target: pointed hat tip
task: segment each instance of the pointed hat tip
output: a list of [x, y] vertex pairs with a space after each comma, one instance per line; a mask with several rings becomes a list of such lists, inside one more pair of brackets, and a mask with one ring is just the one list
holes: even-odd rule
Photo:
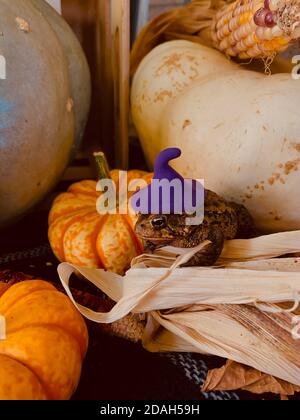
[[179, 179], [183, 182], [183, 177], [172, 168], [169, 164], [169, 162], [178, 158], [183, 154], [179, 148], [169, 148], [162, 151], [157, 158], [155, 162], [154, 169], [154, 179], [166, 179], [170, 180]]

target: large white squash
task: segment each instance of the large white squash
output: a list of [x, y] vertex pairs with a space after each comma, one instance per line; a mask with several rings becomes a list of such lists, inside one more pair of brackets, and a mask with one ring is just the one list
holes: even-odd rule
[[253, 71], [249, 71], [227, 60], [221, 53], [206, 47], [186, 41], [171, 41], [156, 48], [142, 61], [134, 77], [132, 91], [132, 111], [134, 121], [149, 163], [152, 164], [157, 154], [163, 149], [170, 146], [179, 146], [183, 152], [183, 157], [173, 164], [184, 176], [194, 178], [204, 178], [207, 187], [229, 199], [246, 205], [254, 217], [258, 228], [265, 232], [270, 232], [300, 229], [300, 81], [294, 80], [290, 73], [281, 73], [270, 76]]

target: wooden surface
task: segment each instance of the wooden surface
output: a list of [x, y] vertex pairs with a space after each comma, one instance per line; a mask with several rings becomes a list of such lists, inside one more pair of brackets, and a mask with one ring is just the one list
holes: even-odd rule
[[155, 17], [161, 13], [170, 9], [173, 8], [181, 6], [185, 3], [187, 3], [187, 1], [183, 0], [151, 0], [150, 5], [150, 18], [154, 18]]
[[100, 134], [98, 150], [100, 149], [104, 151], [110, 163], [114, 164], [115, 159], [114, 152], [115, 126], [114, 115], [114, 91], [113, 68], [112, 58], [113, 42], [111, 31], [111, 4], [106, 0], [96, 0], [96, 20], [95, 25], [97, 29], [96, 34], [97, 38], [96, 43], [96, 68], [92, 68], [92, 72], [95, 73], [95, 79], [96, 83], [95, 88], [97, 90], [98, 108], [99, 109], [97, 122], [100, 128]]
[[112, 62], [114, 89], [114, 105], [115, 141], [115, 162], [117, 167], [123, 169], [128, 169], [129, 140], [128, 136], [129, 114], [129, 89], [130, 67], [130, 0], [110, 0], [111, 4], [111, 10], [112, 14], [111, 25], [113, 43], [112, 54]]
[[70, 24], [77, 35], [86, 53], [91, 68], [93, 93], [91, 113], [82, 149], [88, 154], [96, 150], [103, 150], [106, 154], [111, 165], [126, 169], [128, 160], [128, 130], [129, 98], [129, 75], [130, 29], [130, 11], [129, 6], [130, 0], [72, 0], [62, 0], [63, 15]]
[[[82, 147], [82, 152], [85, 157], [91, 155], [93, 151], [101, 149], [105, 152], [112, 167], [118, 166], [126, 168], [127, 156], [126, 127], [127, 123], [128, 105], [127, 99], [128, 93], [127, 64], [126, 49], [129, 54], [128, 39], [123, 29], [117, 34], [123, 49], [122, 54], [118, 48], [114, 51], [119, 51], [112, 61], [113, 42], [109, 24], [112, 20], [122, 22], [121, 26], [128, 24], [129, 16], [122, 14], [121, 9], [126, 10], [125, 4], [131, 0], [62, 0], [62, 14], [71, 26], [78, 37], [88, 58], [92, 76], [92, 107]], [[182, 5], [185, 0], [151, 0], [149, 16], [152, 17], [170, 8]], [[114, 17], [111, 13], [111, 5], [115, 1]], [[115, 79], [111, 78], [114, 71]], [[117, 124], [115, 119], [117, 114]]]
[[98, 60], [97, 52], [100, 47], [98, 41], [97, 28], [95, 23], [97, 15], [97, 0], [62, 0], [62, 11], [63, 15], [70, 25], [76, 34], [86, 54], [91, 71], [92, 81], [92, 99], [91, 110], [82, 148], [83, 152], [87, 155], [99, 146], [99, 141], [101, 141], [101, 130], [102, 112], [105, 112], [106, 106], [103, 110], [101, 100], [102, 92], [99, 85], [99, 81], [98, 68], [101, 64]]

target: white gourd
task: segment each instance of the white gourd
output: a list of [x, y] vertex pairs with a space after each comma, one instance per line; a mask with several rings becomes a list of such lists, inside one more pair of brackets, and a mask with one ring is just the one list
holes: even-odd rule
[[141, 140], [148, 162], [152, 165], [157, 154], [166, 147], [179, 146], [183, 152], [183, 157], [174, 163], [175, 168], [186, 177], [204, 179], [207, 187], [228, 199], [245, 204], [254, 217], [257, 227], [264, 232], [274, 232], [300, 229], [300, 80], [293, 79], [291, 73], [280, 73], [270, 76], [254, 71], [250, 71], [230, 61], [220, 53], [212, 49], [186, 41], [179, 40], [166, 43], [157, 47], [142, 61], [134, 77], [132, 89], [132, 110], [134, 122]]

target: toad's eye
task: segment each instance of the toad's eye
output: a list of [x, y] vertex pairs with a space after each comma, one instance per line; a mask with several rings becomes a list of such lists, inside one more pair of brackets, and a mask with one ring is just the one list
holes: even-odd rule
[[165, 216], [158, 216], [160, 217], [156, 217], [151, 220], [151, 224], [154, 229], [164, 229], [162, 228], [166, 227], [167, 223]]

